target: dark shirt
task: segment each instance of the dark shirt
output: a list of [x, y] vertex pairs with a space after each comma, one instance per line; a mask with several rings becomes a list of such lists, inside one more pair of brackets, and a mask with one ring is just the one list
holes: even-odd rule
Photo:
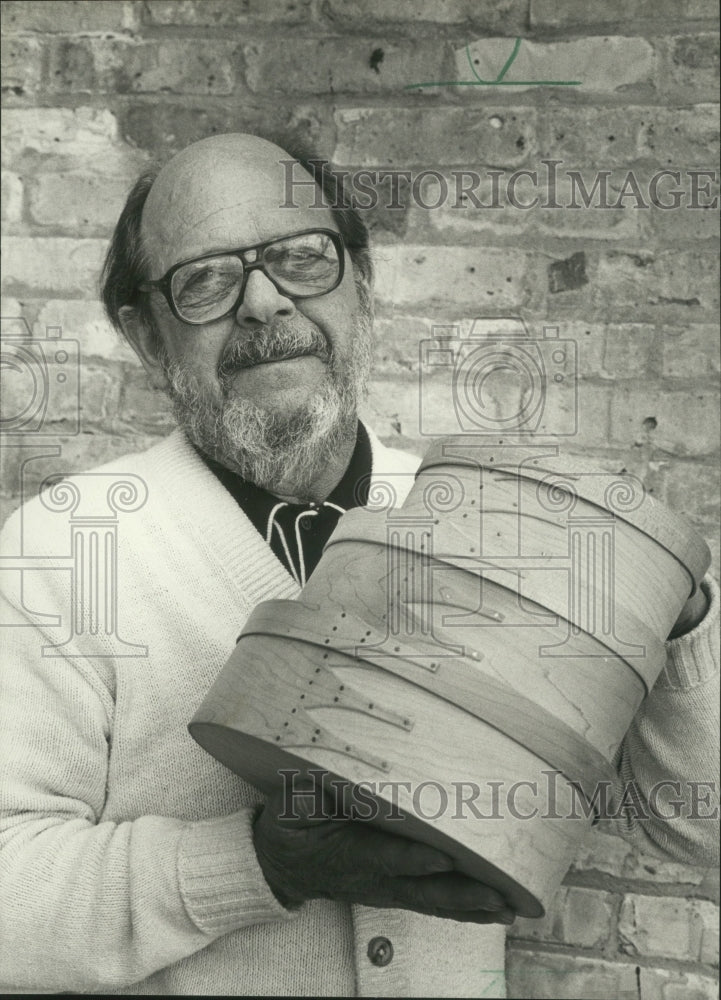
[[[201, 458], [238, 503], [263, 538], [268, 539], [274, 553], [302, 586], [317, 565], [325, 545], [335, 528], [343, 511], [367, 504], [372, 463], [370, 442], [364, 426], [359, 421], [355, 449], [343, 477], [323, 503], [289, 503], [249, 482], [203, 454]], [[301, 544], [301, 553], [298, 548], [298, 539]]]

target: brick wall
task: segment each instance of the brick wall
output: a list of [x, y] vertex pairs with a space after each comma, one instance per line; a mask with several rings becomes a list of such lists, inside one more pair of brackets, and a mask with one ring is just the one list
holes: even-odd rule
[[[143, 2], [25, 2], [3, 2], [3, 326], [6, 337], [21, 336], [24, 322], [48, 360], [51, 386], [46, 413], [3, 449], [2, 501], [7, 514], [51, 472], [73, 471], [148, 445], [172, 426], [165, 400], [151, 391], [133, 354], [108, 327], [97, 300], [97, 276], [107, 239], [130, 183], [144, 164], [216, 131], [293, 129], [344, 169], [391, 167], [412, 173], [400, 186], [404, 208], [368, 211], [377, 250], [378, 362], [368, 405], [370, 420], [386, 442], [417, 452], [427, 444], [420, 435], [418, 345], [437, 325], [467, 327], [475, 316], [521, 315], [535, 334], [548, 322], [579, 345], [579, 425], [569, 447], [638, 474], [657, 496], [690, 516], [710, 541], [718, 568], [718, 217], [699, 171], [717, 168], [718, 75], [716, 5], [710, 0], [487, 0], [147, 0]], [[637, 856], [624, 844], [598, 834], [569, 874], [552, 912], [542, 921], [519, 921], [509, 940], [510, 992], [517, 997], [621, 996], [683, 1000], [715, 996], [718, 879], [712, 873]], [[514, 170], [537, 170], [544, 202], [544, 159], [562, 160], [557, 199], [568, 204], [569, 171], [579, 171], [589, 187], [596, 170], [606, 170], [609, 190], [630, 192], [621, 209], [522, 209], [511, 206], [506, 180]], [[501, 68], [517, 34], [525, 38], [517, 63], [537, 81], [550, 68], [582, 86], [482, 86], [409, 88], [408, 84], [472, 80], [470, 64]], [[627, 171], [643, 186], [661, 169], [680, 171], [685, 192], [696, 182], [698, 208], [637, 208]], [[452, 192], [462, 169], [483, 174], [475, 195], [489, 202], [495, 170], [502, 179], [498, 207], [484, 210], [448, 198], [431, 210], [444, 181]], [[5, 415], [24, 414], [37, 388], [20, 370], [6, 373]], [[62, 394], [55, 379], [56, 334], [79, 344], [79, 397], [76, 391], [72, 343], [58, 367], [67, 375]], [[441, 412], [443, 385], [430, 379], [423, 388], [430, 413]], [[518, 198], [530, 198], [529, 177], [519, 179]], [[569, 399], [559, 395], [552, 405], [568, 409]]]

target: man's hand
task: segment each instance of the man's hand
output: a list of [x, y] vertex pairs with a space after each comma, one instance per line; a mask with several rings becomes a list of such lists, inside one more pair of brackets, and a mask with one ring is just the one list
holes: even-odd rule
[[464, 922], [489, 923], [511, 923], [515, 915], [498, 892], [465, 875], [455, 872], [452, 860], [442, 852], [399, 836], [379, 831], [366, 823], [345, 819], [323, 819], [316, 814], [317, 801], [310, 789], [307, 795], [294, 795], [294, 818], [281, 818], [286, 801], [282, 790], [269, 799], [254, 825], [254, 843], [259, 862], [267, 883], [283, 905], [292, 906], [314, 898], [327, 898], [381, 908], [401, 908]]

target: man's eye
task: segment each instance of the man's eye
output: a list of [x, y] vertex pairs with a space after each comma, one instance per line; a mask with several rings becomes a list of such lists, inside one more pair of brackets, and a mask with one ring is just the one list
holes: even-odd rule
[[222, 295], [237, 283], [237, 274], [220, 269], [209, 267], [188, 275], [183, 282], [180, 294], [181, 298], [204, 296]]
[[206, 270], [201, 272], [197, 272], [189, 276], [185, 281], [183, 285], [183, 292], [187, 292], [194, 289], [198, 289], [209, 283], [212, 279], [213, 274], [212, 270]]
[[323, 255], [313, 248], [294, 248], [292, 249], [283, 249], [268, 255], [267, 259], [269, 263], [295, 265], [324, 259]]

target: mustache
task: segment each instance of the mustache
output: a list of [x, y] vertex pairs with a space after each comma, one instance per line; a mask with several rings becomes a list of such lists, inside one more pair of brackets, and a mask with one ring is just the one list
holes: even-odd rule
[[223, 386], [234, 372], [260, 364], [307, 355], [314, 355], [329, 363], [331, 359], [331, 351], [325, 336], [316, 328], [301, 330], [280, 324], [270, 328], [260, 330], [247, 339], [236, 340], [229, 345], [222, 354], [218, 369], [219, 380]]

